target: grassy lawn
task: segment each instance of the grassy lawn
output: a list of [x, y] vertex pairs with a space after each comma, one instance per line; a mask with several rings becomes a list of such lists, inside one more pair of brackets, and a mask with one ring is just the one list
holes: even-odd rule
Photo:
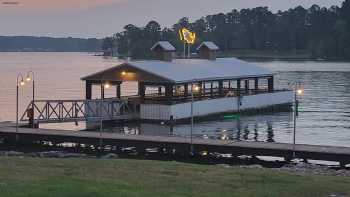
[[0, 197], [92, 197], [141, 196], [146, 197], [199, 196], [203, 197], [208, 196], [274, 196], [278, 197], [285, 196], [328, 196], [333, 193], [350, 194], [350, 178], [306, 176], [300, 176], [268, 170], [250, 169], [241, 169], [237, 167], [227, 168], [220, 166], [213, 166], [179, 163], [173, 162], [150, 161], [121, 159], [115, 160], [80, 159], [47, 159], [25, 158], [11, 158], [1, 157], [0, 162]]

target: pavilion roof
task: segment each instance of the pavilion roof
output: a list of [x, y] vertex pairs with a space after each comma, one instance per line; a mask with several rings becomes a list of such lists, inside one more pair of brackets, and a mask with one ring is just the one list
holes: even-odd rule
[[97, 80], [101, 79], [101, 76], [106, 76], [105, 80], [124, 81], [124, 80], [120, 73], [126, 70], [131, 70], [133, 72], [140, 72], [132, 79], [136, 81], [151, 82], [178, 83], [186, 83], [204, 81], [208, 81], [243, 78], [263, 77], [273, 76], [272, 72], [266, 69], [244, 61], [234, 58], [219, 58], [215, 61], [203, 59], [176, 59], [170, 62], [154, 60], [136, 61], [126, 62], [106, 70], [82, 78], [82, 80]]

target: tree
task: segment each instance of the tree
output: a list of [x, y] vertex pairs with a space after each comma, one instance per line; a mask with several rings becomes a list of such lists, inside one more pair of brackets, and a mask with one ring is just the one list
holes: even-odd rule
[[[220, 13], [206, 16], [192, 22], [186, 17], [182, 18], [170, 28], [166, 27], [162, 29], [158, 22], [152, 20], [143, 27], [138, 27], [131, 24], [125, 26], [124, 31], [116, 34], [114, 39], [118, 44], [118, 51], [123, 54], [131, 56], [135, 58], [147, 58], [151, 57], [149, 48], [156, 42], [160, 40], [166, 40], [171, 42], [176, 48], [181, 49], [182, 44], [178, 37], [178, 33], [179, 29], [186, 27], [197, 33], [197, 45], [203, 41], [213, 41], [219, 46], [221, 51], [228, 52], [233, 50], [242, 49], [296, 53], [300, 51], [309, 54], [316, 58], [320, 57], [333, 58], [350, 58], [350, 0], [345, 0], [341, 8], [334, 6], [327, 8], [314, 5], [307, 9], [301, 6], [298, 6], [285, 11], [280, 11], [273, 13], [266, 7], [258, 7], [250, 9], [234, 10], [228, 13]], [[103, 48], [108, 46], [109, 40], [106, 38]]]

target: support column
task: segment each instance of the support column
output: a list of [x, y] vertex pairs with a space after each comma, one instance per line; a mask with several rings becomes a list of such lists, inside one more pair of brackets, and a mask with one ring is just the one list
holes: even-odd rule
[[165, 96], [168, 98], [172, 98], [173, 96], [173, 86], [171, 83], [170, 85], [166, 85], [165, 88]]
[[162, 87], [158, 87], [158, 96], [161, 96], [162, 94]]
[[197, 86], [201, 89], [198, 91], [199, 96], [202, 97], [203, 93], [203, 83], [201, 82], [197, 84], [199, 85]]
[[254, 86], [255, 91], [258, 91], [259, 87], [259, 78], [255, 78], [254, 81], [254, 85], [255, 87]]
[[185, 97], [188, 97], [189, 94], [188, 89], [188, 84], [187, 83], [185, 84], [184, 85]]
[[219, 87], [218, 86], [219, 90], [219, 96], [222, 96], [223, 94], [223, 81], [218, 81]]
[[273, 76], [269, 78], [268, 79], [268, 92], [273, 92], [274, 88], [274, 77]]
[[240, 92], [241, 86], [241, 79], [237, 79], [237, 93], [239, 97], [241, 94], [241, 90]]
[[88, 81], [86, 81], [86, 100], [91, 100], [92, 98], [92, 83]]
[[213, 96], [213, 82], [211, 82], [210, 92], [211, 96], [212, 98]]
[[119, 100], [121, 97], [121, 84], [117, 84], [116, 87], [116, 96]]
[[144, 82], [139, 82], [138, 87], [138, 94], [140, 97], [141, 101], [143, 101], [145, 97], [145, 86]]
[[104, 86], [102, 82], [102, 80], [100, 85], [101, 87], [100, 86], [101, 90], [101, 99], [103, 100], [105, 97], [105, 91]]
[[245, 93], [248, 94], [249, 90], [249, 80], [245, 80]]

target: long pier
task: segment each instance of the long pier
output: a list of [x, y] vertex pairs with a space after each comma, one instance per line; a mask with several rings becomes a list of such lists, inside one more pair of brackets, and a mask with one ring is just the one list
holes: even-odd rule
[[[247, 155], [252, 156], [268, 156], [281, 157], [290, 160], [293, 156], [293, 144], [279, 143], [249, 142], [226, 141], [222, 140], [194, 138], [190, 146], [190, 138], [171, 136], [156, 136], [134, 135], [124, 135], [120, 134], [103, 132], [71, 131], [40, 129], [20, 128], [17, 134], [15, 128], [8, 125], [0, 125], [0, 138], [12, 140], [17, 138], [20, 141], [43, 142], [62, 143], [75, 143], [99, 146], [102, 138], [103, 146], [130, 147], [134, 147], [139, 151], [144, 151], [148, 148], [156, 148], [170, 152], [177, 151], [175, 152], [189, 153], [191, 146], [196, 154], [204, 151], [208, 152], [226, 154], [231, 154], [235, 156]], [[295, 147], [295, 154], [297, 158], [314, 160], [333, 161], [339, 162], [342, 167], [350, 163], [350, 147], [343, 147], [308, 145], [297, 144]]]

